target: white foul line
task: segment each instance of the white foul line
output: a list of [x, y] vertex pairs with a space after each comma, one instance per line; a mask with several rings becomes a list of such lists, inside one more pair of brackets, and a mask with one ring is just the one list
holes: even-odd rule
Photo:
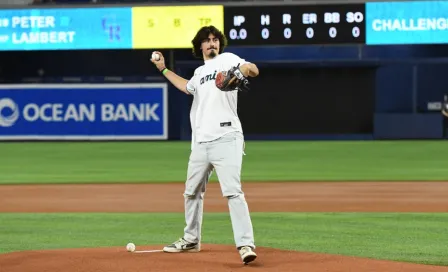
[[142, 250], [140, 251], [135, 251], [132, 253], [152, 253], [157, 252], [161, 252], [164, 250]]

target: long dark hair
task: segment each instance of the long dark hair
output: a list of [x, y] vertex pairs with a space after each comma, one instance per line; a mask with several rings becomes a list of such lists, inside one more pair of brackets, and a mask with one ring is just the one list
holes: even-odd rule
[[209, 35], [212, 34], [217, 38], [219, 39], [220, 45], [219, 50], [219, 54], [221, 54], [226, 46], [227, 46], [227, 39], [225, 35], [215, 27], [211, 25], [209, 26], [205, 26], [200, 29], [192, 41], [193, 49], [193, 55], [197, 58], [203, 58], [203, 55], [201, 49], [201, 45], [204, 40], [208, 39]]

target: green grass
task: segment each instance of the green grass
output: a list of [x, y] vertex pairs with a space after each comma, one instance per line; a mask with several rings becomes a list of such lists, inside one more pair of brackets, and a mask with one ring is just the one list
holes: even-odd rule
[[[448, 180], [448, 143], [444, 141], [322, 141], [267, 141], [251, 141], [246, 143], [246, 153], [242, 175], [244, 181], [298, 180]], [[0, 184], [13, 183], [82, 183], [123, 182], [165, 182], [185, 180], [190, 146], [190, 142], [89, 142], [76, 142], [74, 143], [0, 143]], [[216, 173], [212, 178], [216, 182]]]
[[[257, 245], [285, 249], [347, 255], [427, 264], [448, 265], [448, 214], [444, 213], [435, 214], [401, 213], [252, 213]], [[0, 217], [0, 253], [25, 250], [51, 249], [83, 247], [124, 246], [129, 242], [133, 242], [137, 245], [160, 244], [167, 244], [181, 236], [184, 225], [183, 214], [132, 213], [128, 214], [113, 213], [105, 214], [24, 214], [12, 214], [2, 213]], [[203, 242], [233, 245], [233, 237], [229, 215], [225, 213], [209, 214], [204, 215]]]

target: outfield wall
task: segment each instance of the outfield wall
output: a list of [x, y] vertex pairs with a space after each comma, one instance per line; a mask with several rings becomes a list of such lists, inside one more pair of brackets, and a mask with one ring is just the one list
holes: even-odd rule
[[[260, 77], [252, 81], [252, 91], [240, 96], [240, 113], [247, 139], [278, 139], [282, 140], [307, 139], [438, 139], [443, 138], [443, 121], [438, 106], [448, 88], [447, 45], [405, 46], [313, 46], [278, 48], [228, 48], [228, 50], [258, 64], [260, 68]], [[150, 50], [137, 50], [108, 51], [99, 50], [95, 51], [15, 52], [0, 52], [2, 59], [1, 80], [4, 84], [2, 98], [6, 97], [5, 90], [9, 84], [64, 83], [76, 84], [87, 83], [101, 84], [166, 83], [164, 79], [148, 60]], [[166, 137], [152, 137], [154, 139], [190, 140], [189, 108], [192, 98], [174, 89], [172, 85], [167, 84], [167, 112]], [[190, 50], [163, 50], [167, 64], [187, 79], [200, 63], [192, 58]], [[109, 139], [137, 138], [146, 132], [128, 130], [121, 125], [107, 131]], [[48, 136], [48, 131], [43, 131], [45, 120], [34, 129], [20, 131], [22, 139], [34, 139], [38, 136]], [[90, 125], [86, 138], [91, 139], [103, 133], [104, 124]], [[0, 130], [0, 136], [17, 135], [17, 130], [3, 126]], [[57, 125], [51, 131], [69, 131], [58, 138], [74, 139], [67, 126], [63, 129]], [[3, 116], [10, 116], [11, 111], [2, 110]], [[52, 95], [51, 100], [56, 103], [59, 98]], [[145, 128], [137, 119], [135, 125]], [[106, 100], [113, 97], [112, 93]]]

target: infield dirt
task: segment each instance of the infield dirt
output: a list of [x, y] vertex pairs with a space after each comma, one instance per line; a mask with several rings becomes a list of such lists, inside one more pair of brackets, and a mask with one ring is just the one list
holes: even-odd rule
[[[140, 254], [127, 253], [124, 248], [114, 248], [76, 249], [14, 252], [0, 255], [0, 267], [2, 272], [53, 271], [58, 272], [93, 271], [97, 272], [136, 271], [180, 271], [184, 272], [195, 271], [305, 271], [309, 272], [326, 271], [354, 271], [358, 272], [367, 271], [448, 271], [448, 267], [429, 266], [336, 255], [280, 250], [271, 248], [258, 247], [257, 251], [259, 258], [248, 266], [242, 264], [234, 247], [230, 246], [204, 244], [201, 253], [181, 254], [154, 253]], [[448, 182], [278, 182], [272, 183], [247, 183], [243, 185], [251, 212], [448, 212]], [[0, 212], [183, 212], [183, 184], [115, 184], [93, 185], [6, 185], [0, 186]], [[211, 182], [208, 186], [204, 210], [208, 212], [228, 212], [228, 206], [220, 191], [219, 184]], [[160, 249], [162, 245], [154, 246], [138, 247], [138, 250]]]

